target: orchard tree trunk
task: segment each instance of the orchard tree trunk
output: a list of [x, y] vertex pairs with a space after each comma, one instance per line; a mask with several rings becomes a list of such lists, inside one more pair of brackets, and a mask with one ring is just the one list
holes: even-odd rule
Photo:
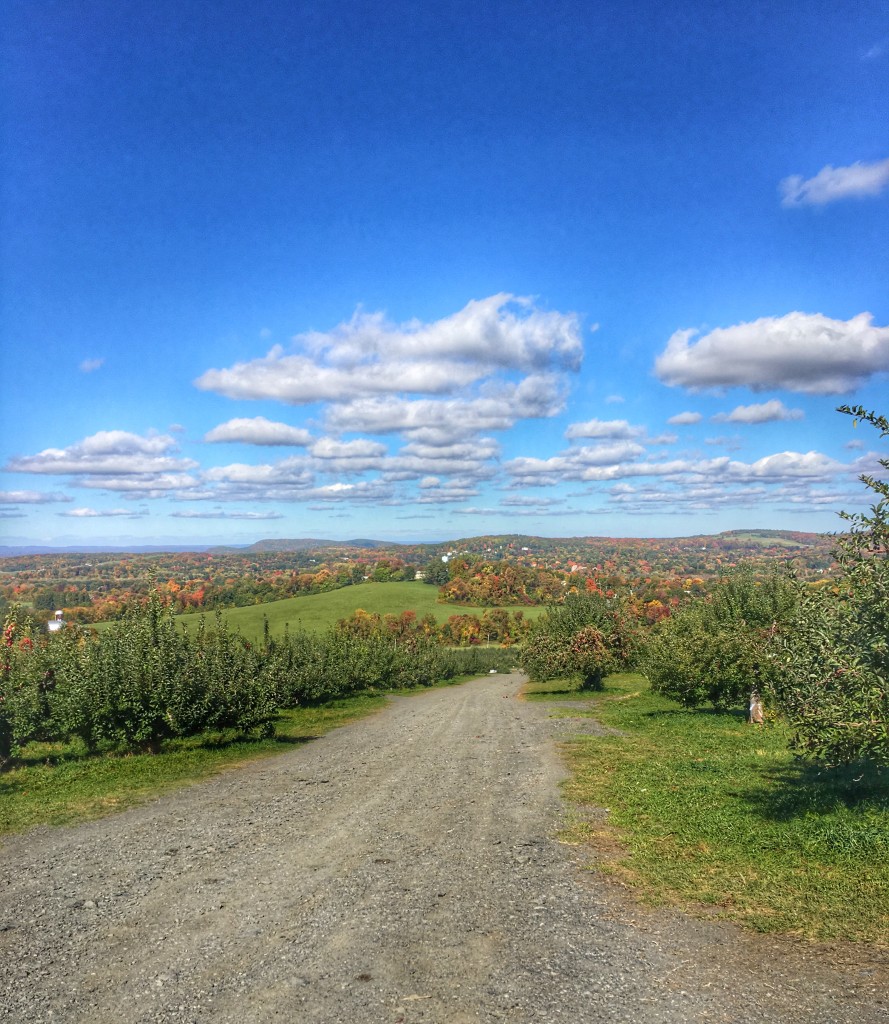
[[604, 689], [604, 673], [600, 671], [586, 673], [582, 676], [581, 687], [582, 691], [600, 691]]
[[10, 723], [3, 719], [0, 719], [0, 772], [10, 766], [12, 751], [12, 728]]

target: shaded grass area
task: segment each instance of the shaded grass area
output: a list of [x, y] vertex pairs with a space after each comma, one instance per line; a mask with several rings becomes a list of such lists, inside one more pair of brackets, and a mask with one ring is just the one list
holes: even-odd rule
[[[440, 625], [454, 614], [474, 614], [480, 617], [486, 609], [438, 602], [438, 588], [419, 582], [378, 583], [370, 582], [312, 595], [307, 595], [239, 608], [224, 609], [223, 614], [231, 629], [240, 631], [248, 639], [262, 638], [264, 618], [268, 619], [271, 635], [281, 635], [288, 623], [291, 629], [302, 628], [311, 631], [324, 631], [341, 619], [349, 617], [358, 609], [381, 615], [413, 611], [419, 619], [430, 613]], [[546, 610], [544, 606], [504, 608], [511, 613], [520, 609], [528, 619], [535, 619]], [[195, 630], [202, 614], [177, 615], [177, 621]], [[207, 612], [204, 617], [212, 624], [214, 612]]]
[[[864, 769], [822, 772], [791, 757], [782, 725], [749, 726], [742, 713], [722, 713], [709, 709], [686, 710], [651, 693], [643, 676], [628, 674], [609, 677], [604, 694], [583, 694], [561, 681], [529, 687], [528, 699], [587, 701], [597, 721], [624, 734], [604, 737], [579, 736], [564, 745], [572, 776], [566, 784], [565, 796], [577, 806], [577, 814], [563, 836], [568, 842], [591, 843], [597, 854], [596, 866], [632, 886], [647, 902], [697, 906], [764, 932], [784, 932], [818, 940], [849, 940], [889, 947], [889, 772]], [[608, 808], [597, 815], [590, 807]]]
[[149, 800], [180, 786], [195, 782], [251, 759], [273, 755], [298, 744], [309, 742], [334, 728], [381, 709], [386, 703], [385, 696], [368, 694], [280, 712], [274, 738], [259, 740], [230, 733], [207, 733], [185, 739], [166, 742], [162, 753], [119, 756], [101, 755], [86, 757], [78, 744], [30, 744], [23, 752], [22, 765], [0, 775], [0, 835], [23, 831], [37, 825], [61, 825], [101, 816]]

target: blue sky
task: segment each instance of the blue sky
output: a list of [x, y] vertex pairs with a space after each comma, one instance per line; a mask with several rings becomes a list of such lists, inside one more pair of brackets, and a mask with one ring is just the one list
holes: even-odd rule
[[747, 527], [839, 530], [838, 510], [863, 508], [869, 495], [856, 477], [877, 467], [878, 436], [834, 411], [843, 402], [889, 411], [889, 17], [883, 3], [470, 3], [94, 2], [9, 1], [3, 8], [2, 357], [0, 526], [7, 543], [247, 542], [264, 537], [436, 539], [502, 531], [554, 535], [671, 536]]

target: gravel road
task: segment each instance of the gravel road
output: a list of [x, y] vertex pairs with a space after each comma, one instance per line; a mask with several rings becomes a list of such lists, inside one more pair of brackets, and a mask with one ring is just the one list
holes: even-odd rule
[[889, 1024], [886, 963], [876, 955], [843, 961], [837, 952], [751, 935], [726, 924], [636, 907], [623, 892], [582, 867], [579, 851], [557, 843], [560, 816], [558, 739], [579, 724], [547, 716], [551, 707], [518, 699], [522, 676], [500, 676], [393, 700], [384, 711], [275, 758], [260, 760], [117, 816], [71, 828], [38, 830], [6, 841], [0, 852], [0, 1020], [26, 1024], [41, 1022], [202, 1022], [248, 1024], [281, 1021], [369, 1024], [460, 1024], [480, 1021], [665, 1024], [774, 1021], [783, 1024]]

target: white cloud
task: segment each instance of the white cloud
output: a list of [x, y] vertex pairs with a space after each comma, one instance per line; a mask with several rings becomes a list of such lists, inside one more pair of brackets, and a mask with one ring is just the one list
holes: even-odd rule
[[693, 389], [745, 386], [755, 391], [777, 388], [809, 393], [829, 394], [849, 391], [875, 374], [889, 371], [889, 327], [873, 326], [871, 313], [862, 313], [845, 322], [820, 315], [792, 312], [780, 318], [766, 318], [714, 330], [692, 343], [692, 339], [698, 332], [692, 329], [676, 331], [655, 363], [655, 373], [665, 384]]
[[304, 447], [311, 443], [312, 435], [308, 430], [269, 420], [261, 416], [250, 418], [236, 418], [219, 425], [208, 432], [204, 437], [204, 441], [212, 443], [227, 442], [242, 443], [265, 446], [291, 446]]
[[246, 363], [239, 363], [228, 369], [206, 371], [195, 383], [198, 388], [218, 393], [234, 399], [270, 399], [294, 405], [402, 392], [436, 394], [450, 393], [485, 376], [487, 371], [476, 365], [444, 361], [388, 361], [344, 368], [324, 366], [304, 356], [285, 356], [277, 346], [266, 357]]
[[146, 473], [127, 476], [101, 475], [78, 478], [77, 485], [84, 488], [113, 491], [122, 494], [131, 494], [143, 497], [154, 497], [165, 495], [169, 492], [195, 487], [199, 482], [197, 478], [191, 475], [182, 473]]
[[539, 371], [554, 366], [577, 370], [583, 354], [577, 315], [538, 310], [530, 299], [502, 293], [480, 300], [472, 300], [460, 311], [428, 325], [415, 319], [399, 326], [387, 322], [383, 313], [356, 312], [351, 320], [326, 333], [313, 332], [297, 336], [294, 340], [316, 353], [324, 353], [331, 364], [347, 366], [364, 365], [370, 353], [393, 360], [436, 359], [467, 361], [487, 366]]
[[660, 482], [654, 485], [636, 486], [621, 483], [611, 489], [611, 501], [629, 511], [635, 510], [650, 513], [656, 508], [684, 507], [690, 510], [703, 510], [725, 506], [738, 507], [748, 507], [768, 499], [769, 491], [765, 486], [748, 486], [728, 488], [722, 484], [718, 485], [703, 483], [693, 486], [669, 486]]
[[477, 496], [479, 492], [476, 488], [463, 482], [454, 480], [447, 483], [440, 487], [424, 489], [421, 495], [417, 500], [419, 504], [455, 504]]
[[847, 467], [825, 455], [816, 451], [805, 453], [787, 451], [763, 457], [751, 464], [731, 461], [728, 468], [728, 474], [735, 479], [780, 479], [801, 478], [827, 480], [846, 471]]
[[320, 438], [310, 446], [312, 468], [321, 473], [338, 476], [352, 476], [374, 470], [381, 470], [385, 464], [387, 450], [384, 444], [368, 439], [358, 439], [350, 441], [339, 441], [329, 438]]
[[316, 458], [325, 460], [348, 461], [355, 460], [361, 462], [372, 460], [377, 464], [380, 458], [386, 454], [386, 447], [382, 444], [369, 439], [359, 439], [345, 442], [327, 438], [320, 438], [313, 443], [309, 449], [312, 456]]
[[170, 454], [177, 450], [173, 438], [167, 435], [140, 436], [122, 431], [102, 431], [64, 449], [50, 448], [31, 456], [12, 457], [6, 467], [7, 471], [14, 472], [48, 474], [132, 475], [161, 473], [195, 468], [198, 464], [188, 459], [177, 458]]
[[438, 400], [430, 399], [410, 400], [398, 397], [361, 399], [332, 407], [327, 416], [327, 427], [336, 432], [360, 432], [374, 434], [401, 433], [411, 440], [429, 445], [450, 445], [474, 436], [482, 432], [508, 430], [521, 419], [542, 418], [557, 415], [564, 406], [564, 398], [557, 379], [551, 375], [529, 376], [517, 384], [505, 384], [495, 392], [479, 397]]
[[95, 371], [102, 367], [105, 361], [104, 358], [94, 358], [92, 359], [84, 359], [79, 365], [80, 371], [87, 374]]
[[348, 501], [369, 504], [387, 503], [392, 497], [393, 493], [389, 487], [380, 481], [363, 481], [354, 483], [336, 483], [314, 488], [305, 496], [311, 500], [327, 502], [344, 502]]
[[347, 402], [393, 394], [448, 394], [507, 369], [536, 373], [549, 370], [578, 370], [583, 355], [578, 316], [537, 309], [530, 300], [503, 293], [468, 303], [464, 310], [430, 324], [414, 320], [400, 325], [390, 324], [382, 313], [356, 312], [352, 319], [328, 332], [309, 332], [294, 337], [297, 354], [286, 354], [280, 346], [273, 347], [265, 357], [228, 368], [208, 370], [194, 382], [197, 387], [235, 398], [273, 399], [295, 405], [320, 401]]
[[104, 518], [113, 517], [140, 518], [143, 513], [130, 510], [121, 509], [103, 510], [97, 510], [87, 507], [83, 507], [59, 513], [56, 514], [63, 517], [80, 518]]
[[458, 461], [475, 462], [497, 458], [500, 453], [500, 445], [492, 438], [481, 437], [465, 443], [456, 443], [449, 445], [430, 445], [412, 441], [401, 449], [400, 455], [421, 460], [427, 460], [431, 463]]
[[195, 510], [170, 513], [172, 518], [191, 519], [213, 519], [258, 521], [267, 520], [274, 520], [284, 518], [283, 514], [275, 512], [237, 512], [218, 510], [204, 512]]
[[646, 433], [645, 427], [632, 425], [626, 420], [617, 420], [605, 421], [593, 419], [588, 421], [569, 425], [565, 432], [565, 438], [572, 439], [588, 438], [593, 439], [631, 439], [643, 437]]
[[780, 184], [783, 206], [790, 207], [805, 205], [824, 205], [844, 198], [876, 196], [889, 184], [889, 158], [871, 163], [857, 162], [849, 166], [836, 168], [828, 164], [812, 178], [804, 179], [799, 174], [784, 178]]
[[48, 503], [69, 502], [74, 499], [60, 492], [41, 492], [30, 490], [16, 490], [12, 491], [0, 491], [0, 504], [41, 504]]
[[779, 399], [773, 399], [763, 403], [738, 406], [729, 413], [717, 413], [711, 418], [715, 422], [723, 422], [755, 424], [803, 419], [804, 413], [799, 409], [788, 409]]
[[470, 443], [437, 446], [413, 442], [403, 447], [398, 454], [386, 459], [383, 468], [385, 479], [392, 481], [399, 480], [410, 480], [428, 481], [427, 486], [437, 486], [442, 476], [456, 476], [469, 481], [493, 478], [497, 471], [490, 461], [499, 457], [500, 446], [491, 438], [480, 438]]
[[213, 467], [205, 471], [203, 475], [205, 480], [212, 483], [229, 483], [242, 485], [283, 486], [305, 488], [312, 486], [314, 479], [307, 458], [302, 456], [296, 456], [271, 464], [253, 465], [238, 463], [220, 467]]
[[667, 421], [669, 425], [692, 425], [701, 421], [702, 417], [701, 413], [689, 411], [685, 411], [670, 417]]
[[612, 394], [605, 397], [606, 404], [619, 404], [625, 402], [625, 398], [618, 394]]
[[638, 459], [645, 449], [628, 442], [623, 445], [617, 444], [585, 449], [571, 449], [549, 459], [517, 458], [506, 463], [504, 469], [512, 479], [512, 487], [554, 486], [567, 481], [577, 481], [591, 483], [650, 477], [690, 481], [709, 479], [723, 486], [753, 482], [806, 481], [825, 481], [854, 470], [862, 472], [861, 465], [847, 466], [815, 451], [804, 453], [788, 451], [766, 456], [752, 463], [733, 460], [726, 455], [708, 459]]
[[625, 464], [643, 454], [645, 450], [640, 444], [630, 441], [574, 448], [547, 459], [520, 457], [507, 462], [504, 468], [513, 478], [515, 485], [539, 486], [567, 481], [581, 481], [600, 478], [601, 467], [611, 468]]

